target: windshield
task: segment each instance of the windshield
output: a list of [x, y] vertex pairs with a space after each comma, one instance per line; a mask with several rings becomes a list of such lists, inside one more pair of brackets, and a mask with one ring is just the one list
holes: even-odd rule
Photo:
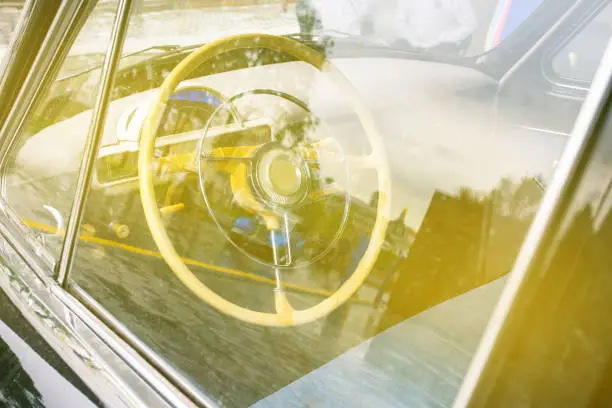
[[23, 3], [19, 2], [2, 2], [0, 5], [0, 56], [4, 56], [4, 55], [8, 49], [9, 45], [13, 38], [21, 16]]
[[[131, 53], [151, 47], [172, 45], [181, 46], [198, 45], [224, 36], [253, 32], [265, 32], [273, 34], [312, 36], [322, 35], [342, 37], [351, 36], [378, 45], [425, 53], [458, 56], [472, 56], [481, 54], [496, 47], [513, 34], [520, 25], [532, 15], [544, 0], [516, 1], [474, 0], [447, 0], [425, 1], [407, 0], [397, 1], [347, 0], [330, 1], [322, 0], [281, 0], [280, 4], [266, 4], [254, 6], [192, 8], [187, 15], [180, 9], [164, 10], [147, 15], [146, 24], [134, 25], [123, 52]], [[79, 39], [91, 52], [91, 47], [101, 43], [99, 32], [92, 31], [93, 35]], [[101, 26], [103, 22], [109, 22], [108, 17], [101, 13], [97, 21], [89, 23]], [[279, 7], [285, 12], [279, 14]]]
[[[542, 1], [474, 1], [470, 0], [377, 2], [364, 0], [325, 1], [321, 0], [282, 1], [278, 4], [244, 5], [233, 7], [190, 7], [188, 13], [181, 7], [175, 9], [155, 6], [145, 1], [135, 12], [119, 65], [120, 77], [134, 75], [142, 70], [153, 59], [174, 55], [179, 56], [165, 63], [165, 73], [190, 51], [203, 44], [225, 36], [257, 32], [293, 37], [336, 58], [363, 56], [414, 58], [447, 61], [456, 60], [458, 64], [475, 66], [470, 57], [496, 49], [526, 20], [536, 11]], [[65, 104], [64, 95], [66, 89], [76, 92], [75, 83], [87, 84], [99, 75], [106, 52], [105, 29], [113, 22], [108, 1], [86, 23], [59, 75], [59, 79], [78, 77], [72, 81], [60, 81], [54, 85], [52, 93]], [[92, 107], [95, 100], [93, 93], [74, 98], [58, 115], [59, 102], [53, 109], [54, 118], [46, 118], [31, 130], [38, 130], [57, 120], [73, 116]], [[146, 81], [140, 73], [141, 81], [124, 83], [113, 96], [122, 97], [161, 85], [164, 76], [153, 78], [149, 70]], [[531, 35], [512, 45], [518, 55], [529, 48], [538, 38], [534, 33], [546, 29], [547, 23], [533, 26]], [[516, 61], [508, 58], [501, 61], [501, 70], [495, 74], [500, 76]], [[275, 59], [286, 60], [286, 56], [277, 55], [257, 62], [261, 64], [273, 63]], [[494, 71], [480, 68], [484, 72], [494, 76]], [[238, 68], [225, 66], [224, 70]], [[589, 54], [588, 48], [581, 54]]]
[[[284, 0], [287, 13], [278, 14], [278, 4], [271, 5], [231, 8], [226, 7], [194, 10], [185, 22], [185, 16], [181, 17], [181, 27], [173, 27], [171, 37], [173, 43], [186, 45], [234, 34], [261, 31], [277, 34], [328, 35], [350, 35], [382, 45], [426, 53], [459, 56], [471, 56], [481, 54], [498, 46], [514, 32], [539, 6], [544, 0], [515, 1], [473, 0], [448, 0], [426, 1], [410, 0], [394, 1], [352, 0], [327, 1], [323, 0], [299, 0], [295, 2]], [[155, 32], [161, 33], [165, 19], [181, 12], [169, 11], [147, 22], [146, 31], [131, 41], [146, 41], [150, 46], [154, 40], [149, 34]], [[214, 31], [208, 30], [209, 23], [215, 27]]]
[[[431, 0], [153, 1], [136, 2], [102, 122], [100, 146], [92, 159], [93, 176], [85, 201], [68, 287], [72, 294], [113, 315], [128, 331], [177, 371], [196, 391], [226, 407], [323, 406], [451, 406], [564, 148], [610, 37], [610, 5], [600, 2], [492, 0]], [[61, 75], [24, 126], [3, 174], [7, 201], [55, 261], [59, 259], [88, 136], [93, 134], [96, 102], [101, 91], [101, 62], [108, 46], [116, 2], [99, 2], [60, 69]], [[488, 64], [508, 77], [501, 83]]]
[[[470, 0], [377, 2], [366, 0], [342, 0], [336, 1], [310, 0], [282, 0], [280, 6], [285, 13], [278, 14], [279, 5], [265, 5], [234, 7], [208, 7], [204, 9], [190, 9], [190, 15], [186, 16], [179, 10], [162, 10], [154, 15], [147, 15], [146, 25], [134, 25], [123, 51], [120, 67], [126, 67], [181, 48], [190, 49], [220, 36], [263, 31], [274, 34], [289, 35], [310, 43], [325, 44], [330, 54], [338, 46], [343, 50], [349, 46], [351, 52], [363, 52], [363, 46], [376, 47], [380, 51], [417, 53], [434, 58], [466, 58], [482, 54], [496, 48], [515, 32], [517, 28], [535, 12], [544, 0], [524, 1], [497, 1], [491, 0], [476, 2]], [[63, 78], [101, 67], [105, 53], [103, 37], [99, 34], [102, 26], [111, 23], [108, 12], [96, 10], [96, 18], [87, 22], [87, 35], [79, 38], [73, 49], [72, 63], [64, 65], [59, 77]], [[181, 23], [175, 27], [168, 26], [174, 23], [179, 15]], [[208, 30], [207, 22], [215, 25], [215, 31]], [[340, 40], [340, 44], [331, 44], [332, 39]], [[263, 11], [265, 19], [260, 16]]]
[[308, 33], [329, 30], [360, 36], [379, 43], [404, 49], [436, 54], [463, 56], [477, 55], [496, 47], [504, 40], [537, 9], [542, 0], [528, 1], [472, 1], [468, 0], [448, 1], [404, 1], [394, 2], [359, 0], [323, 1], [297, 1], [296, 10], [301, 33]]

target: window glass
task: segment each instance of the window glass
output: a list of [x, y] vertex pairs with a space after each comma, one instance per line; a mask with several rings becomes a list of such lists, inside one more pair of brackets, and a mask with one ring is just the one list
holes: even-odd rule
[[612, 304], [611, 257], [612, 233], [612, 182], [610, 168], [610, 153], [612, 145], [612, 119], [609, 112], [604, 109], [588, 138], [590, 148], [577, 159], [582, 170], [569, 178], [571, 186], [563, 196], [563, 209], [555, 212], [546, 232], [548, 237], [541, 240], [533, 250], [537, 253], [530, 265], [514, 298], [510, 315], [496, 334], [495, 347], [488, 353], [485, 366], [469, 405], [475, 407], [545, 406], [549, 407], [558, 406], [575, 408], [611, 406], [612, 400], [612, 321], [607, 317]]
[[552, 62], [554, 72], [559, 76], [566, 79], [584, 82], [590, 82], [593, 78], [612, 34], [612, 5], [608, 4], [572, 39], [555, 55]]
[[[71, 200], [90, 123], [90, 115], [81, 113], [92, 108], [98, 95], [101, 71], [88, 68], [101, 63], [109, 43], [111, 26], [114, 18], [117, 2], [101, 2], [93, 11], [93, 18], [88, 20], [81, 30], [61, 67], [59, 76], [42, 99], [35, 110], [27, 119], [24, 132], [18, 136], [4, 170], [4, 198], [26, 225], [32, 226], [53, 255], [58, 256], [61, 241], [60, 234], [65, 225], [71, 206]], [[83, 73], [71, 81], [66, 80], [66, 74]], [[70, 126], [79, 137], [72, 137], [64, 128]]]
[[20, 19], [23, 6], [23, 2], [17, 1], [13, 2], [4, 2], [0, 3], [0, 58], [5, 54], [12, 39]]
[[[345, 35], [354, 35], [403, 50], [416, 51], [453, 56], [474, 56], [493, 49], [498, 46], [514, 33], [540, 5], [544, 0], [497, 1], [493, 0], [477, 1], [463, 0], [376, 2], [366, 0], [356, 1], [344, 0], [336, 1], [312, 0], [297, 0], [294, 5], [300, 34], [305, 35], [322, 32], [332, 32]], [[292, 1], [282, 0], [286, 9]]]
[[[539, 176], [553, 167], [566, 141], [520, 129], [543, 127], [532, 119], [553, 120], [567, 133], [566, 118], [580, 109], [582, 100], [552, 99], [546, 104], [531, 103], [551, 95], [534, 84], [532, 75], [516, 74], [512, 104], [522, 110], [498, 110], [498, 83], [488, 74], [487, 59], [472, 63], [456, 57], [463, 53], [455, 35], [469, 5], [481, 30], [471, 30], [471, 41], [482, 50], [502, 46], [509, 32], [519, 33], [524, 26], [515, 20], [486, 48], [489, 25], [502, 6], [496, 2], [407, 1], [396, 11], [385, 2], [368, 2], [363, 10], [340, 8], [333, 2], [299, 0], [295, 2], [222, 2], [204, 7], [197, 1], [140, 2], [132, 18], [114, 86], [71, 278], [116, 318], [205, 392], [224, 406], [451, 406], [544, 190]], [[55, 153], [85, 142], [92, 106], [81, 106], [78, 114], [42, 124], [30, 139], [49, 148], [27, 166], [77, 166], [79, 158]], [[440, 17], [424, 41], [406, 53], [405, 37], [423, 29], [407, 10]], [[81, 89], [95, 69], [67, 74], [59, 96], [71, 97], [70, 89]], [[539, 38], [518, 35], [512, 45], [525, 54]], [[556, 15], [558, 3], [545, 1], [538, 10]], [[325, 56], [335, 69], [317, 70]], [[509, 10], [528, 17], [517, 1]], [[164, 80], [177, 85], [159, 93]], [[105, 16], [93, 15], [94, 25]]]

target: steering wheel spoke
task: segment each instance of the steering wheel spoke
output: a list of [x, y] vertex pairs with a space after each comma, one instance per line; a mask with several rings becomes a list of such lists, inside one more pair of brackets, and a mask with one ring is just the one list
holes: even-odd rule
[[275, 306], [276, 312], [279, 319], [286, 324], [289, 325], [292, 323], [292, 317], [295, 310], [291, 305], [287, 297], [285, 292], [281, 289], [275, 288], [274, 290]]
[[[273, 261], [275, 266], [287, 267], [293, 265], [293, 261], [292, 246], [290, 230], [290, 224], [287, 213], [282, 216], [282, 223], [278, 229], [270, 229], [270, 235], [271, 245], [273, 253]], [[280, 272], [276, 269], [277, 277], [277, 284], [280, 289]]]

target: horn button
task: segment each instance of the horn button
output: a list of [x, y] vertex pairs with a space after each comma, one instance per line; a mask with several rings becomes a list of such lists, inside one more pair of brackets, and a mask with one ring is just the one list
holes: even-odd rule
[[303, 200], [307, 193], [308, 177], [308, 173], [307, 168], [301, 156], [293, 151], [281, 147], [278, 147], [261, 152], [255, 166], [255, 184], [258, 190], [263, 197], [269, 204], [278, 206], [293, 205]]

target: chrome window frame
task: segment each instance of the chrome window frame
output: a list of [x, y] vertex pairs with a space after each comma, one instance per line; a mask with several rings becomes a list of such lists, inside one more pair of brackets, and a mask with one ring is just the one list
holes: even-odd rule
[[[60, 5], [60, 1], [48, 2], [41, 0], [26, 0], [23, 4], [20, 17], [8, 46], [7, 52], [0, 64], [0, 107], [3, 111], [0, 115], [0, 122], [4, 123], [11, 106], [22, 87], [25, 78], [23, 68], [21, 64], [25, 63], [28, 70], [33, 64], [38, 50], [56, 15]], [[35, 41], [35, 48], [30, 44], [26, 44], [26, 41]], [[42, 23], [42, 27], [37, 26]]]
[[561, 206], [564, 197], [571, 193], [571, 183], [577, 173], [583, 155], [594, 137], [594, 130], [612, 92], [612, 39], [608, 45], [601, 64], [593, 81], [590, 92], [583, 106], [576, 122], [570, 139], [539, 209], [524, 241], [507, 283], [489, 321], [453, 406], [457, 408], [468, 407], [475, 399], [478, 392], [485, 382], [486, 375], [483, 374], [489, 363], [489, 358], [496, 350], [498, 340], [505, 326], [506, 319], [512, 312], [515, 301], [525, 282], [528, 274], [546, 252], [546, 241], [555, 219], [562, 210]]

